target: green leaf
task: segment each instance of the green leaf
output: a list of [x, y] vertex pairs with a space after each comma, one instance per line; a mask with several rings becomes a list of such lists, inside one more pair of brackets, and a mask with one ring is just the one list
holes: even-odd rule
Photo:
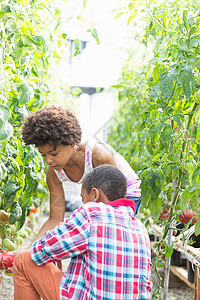
[[172, 140], [173, 139], [172, 136], [173, 132], [170, 125], [167, 124], [162, 131], [160, 135], [162, 139], [164, 142], [168, 142]]
[[183, 51], [188, 52], [189, 50], [189, 46], [188, 48], [187, 42], [182, 39], [179, 39], [177, 43], [178, 48]]
[[123, 15], [124, 13], [125, 12], [121, 12], [117, 13], [117, 15], [115, 16], [115, 20], [116, 19]]
[[200, 184], [200, 169], [198, 166], [194, 171], [192, 175], [192, 183], [195, 187], [199, 188]]
[[74, 56], [78, 56], [76, 55], [80, 54], [81, 42], [81, 41], [77, 39], [74, 41], [74, 45], [75, 51], [73, 55]]
[[158, 197], [156, 201], [152, 200], [149, 203], [149, 208], [151, 212], [152, 216], [155, 221], [158, 221], [162, 208], [162, 198], [160, 197]]
[[16, 160], [12, 157], [8, 157], [10, 158], [8, 159], [12, 161], [12, 165], [14, 166], [16, 173], [20, 173], [20, 169], [19, 165]]
[[191, 65], [186, 65], [184, 69], [183, 67], [179, 74], [179, 81], [180, 81], [183, 88], [183, 90], [187, 100], [190, 100], [191, 94], [191, 88], [190, 84], [193, 78], [192, 73]]
[[127, 25], [131, 25], [129, 24], [134, 20], [134, 16], [131, 15], [128, 19], [127, 24]]
[[0, 182], [2, 180], [3, 176], [3, 170], [0, 164]]
[[20, 188], [21, 190], [21, 186], [18, 185], [16, 180], [14, 179], [9, 180], [5, 185], [4, 198], [4, 203], [3, 208], [6, 209], [12, 205], [13, 204], [16, 193]]
[[23, 48], [19, 47], [16, 46], [14, 51], [13, 53], [13, 57], [16, 62], [20, 60], [27, 52], [27, 50], [24, 46]]
[[4, 123], [5, 122], [9, 119], [9, 118], [11, 114], [10, 115], [10, 111], [8, 107], [4, 105], [0, 105], [0, 128]]
[[23, 226], [25, 222], [26, 216], [26, 210], [28, 203], [27, 204], [27, 205], [22, 207], [22, 214], [20, 219], [18, 223], [18, 229], [20, 230]]
[[170, 72], [165, 72], [160, 74], [160, 84], [159, 84], [161, 92], [164, 98], [167, 99], [171, 96], [173, 85], [174, 87], [174, 82], [176, 81], [176, 77], [174, 71], [175, 70], [170, 70]]
[[192, 37], [190, 40], [190, 46], [191, 48], [194, 47], [194, 46], [199, 44], [200, 42], [200, 36], [194, 36], [196, 37]]
[[194, 26], [190, 29], [189, 33], [189, 37], [190, 37], [194, 34], [196, 33], [197, 29], [196, 25], [192, 25]]
[[28, 169], [26, 173], [25, 181], [26, 183], [26, 187], [24, 191], [26, 198], [28, 198], [32, 196], [33, 194], [37, 192], [37, 187], [39, 183], [38, 179], [35, 174], [36, 173], [34, 173], [30, 170]]
[[14, 202], [13, 205], [11, 213], [9, 217], [8, 223], [9, 222], [10, 224], [14, 224], [21, 218], [22, 214], [22, 210], [19, 204], [17, 203], [19, 202]]
[[183, 12], [183, 20], [185, 28], [188, 29], [188, 12], [189, 11], [185, 10]]
[[36, 66], [33, 66], [31, 70], [33, 75], [37, 77], [40, 77], [40, 74]]
[[23, 105], [24, 104], [28, 103], [33, 97], [34, 93], [33, 95], [33, 91], [31, 87], [24, 83], [20, 86], [20, 90], [22, 91], [19, 101], [19, 103]]
[[87, 32], [90, 32], [95, 39], [97, 44], [99, 45], [100, 43], [97, 30], [94, 28], [89, 29]]
[[191, 193], [186, 190], [181, 194], [180, 200], [181, 212], [183, 212], [188, 208], [188, 204], [192, 196]]
[[0, 9], [0, 10], [5, 13], [10, 13], [11, 12], [10, 5], [6, 5], [4, 6]]
[[0, 141], [3, 140], [8, 140], [13, 134], [14, 130], [11, 124], [7, 122], [5, 122], [0, 128]]
[[4, 193], [4, 197], [7, 198], [16, 193], [17, 188], [18, 189], [16, 180], [15, 179], [11, 179], [6, 185], [6, 188]]
[[134, 6], [132, 2], [131, 1], [128, 5], [128, 7], [131, 11], [134, 7]]
[[142, 181], [141, 188], [143, 197], [147, 192], [150, 193], [151, 197], [156, 201], [161, 191], [161, 184], [162, 176], [159, 170], [157, 169], [149, 169], [145, 177], [143, 179], [142, 177]]
[[200, 233], [200, 218], [198, 214], [198, 220], [195, 224], [195, 234], [197, 237]]
[[174, 114], [173, 119], [177, 124], [180, 128], [182, 124], [181, 120], [180, 115], [175, 115]]
[[173, 247], [168, 245], [164, 248], [165, 252], [165, 257], [171, 257], [171, 256], [173, 253]]

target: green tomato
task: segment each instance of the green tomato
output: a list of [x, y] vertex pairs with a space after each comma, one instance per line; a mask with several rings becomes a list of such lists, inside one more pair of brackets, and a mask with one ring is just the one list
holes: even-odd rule
[[13, 225], [10, 226], [11, 234], [14, 235], [16, 234], [16, 227]]
[[27, 231], [23, 228], [19, 230], [19, 235], [23, 238], [27, 238], [29, 235]]
[[161, 268], [165, 266], [165, 261], [159, 258], [160, 259], [157, 259], [155, 263], [158, 268]]
[[197, 104], [200, 104], [200, 90], [199, 90], [195, 92], [193, 96], [194, 100]]
[[30, 235], [32, 233], [32, 229], [30, 227], [26, 227], [24, 228], [26, 232]]
[[3, 240], [3, 247], [8, 250], [10, 251], [14, 251], [16, 248], [15, 244], [9, 239], [7, 238]]

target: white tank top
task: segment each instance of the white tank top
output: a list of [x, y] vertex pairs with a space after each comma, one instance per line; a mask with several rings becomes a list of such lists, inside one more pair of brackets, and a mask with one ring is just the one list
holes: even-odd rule
[[[85, 149], [85, 160], [84, 173], [81, 179], [77, 182], [76, 183], [79, 184], [82, 180], [85, 174], [86, 174], [93, 169], [92, 162], [92, 152], [94, 145], [93, 143], [89, 142], [87, 142]], [[54, 170], [58, 178], [61, 182], [67, 181], [73, 183], [71, 182], [75, 183], [72, 180], [70, 180], [63, 169], [60, 171]]]
[[[109, 145], [103, 143], [99, 143], [109, 148], [109, 151], [112, 151], [112, 154], [117, 166], [122, 172], [125, 176], [127, 180], [127, 196], [136, 197], [140, 197], [141, 195], [140, 184], [140, 180], [139, 180], [137, 175], [124, 158]], [[81, 186], [80, 182], [83, 181], [82, 180], [85, 174], [86, 174], [91, 170], [93, 169], [92, 162], [92, 154], [93, 148], [96, 143], [96, 142], [92, 143], [91, 141], [87, 142], [85, 150], [85, 162], [84, 173], [82, 177], [79, 181], [79, 182], [75, 182], [71, 181], [63, 170], [60, 171], [54, 170], [58, 178], [61, 182], [65, 183], [66, 188], [72, 187], [76, 185], [77, 190], [76, 194], [77, 192], [80, 196]], [[69, 193], [66, 198], [70, 198]]]

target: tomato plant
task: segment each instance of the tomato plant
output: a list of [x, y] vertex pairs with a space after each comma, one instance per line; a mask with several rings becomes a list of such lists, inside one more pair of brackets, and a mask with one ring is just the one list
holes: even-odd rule
[[40, 205], [43, 199], [47, 199], [44, 177], [45, 170], [43, 161], [38, 152], [33, 146], [25, 146], [21, 138], [21, 125], [26, 115], [48, 103], [48, 99], [49, 89], [45, 81], [48, 69], [51, 47], [47, 47], [51, 40], [52, 34], [44, 24], [52, 19], [59, 20], [59, 11], [50, 1], [46, 6], [46, 3], [37, 3], [33, 1], [20, 1], [3, 0], [0, 4], [0, 59], [1, 89], [0, 96], [0, 231], [3, 244], [7, 243], [6, 237], [13, 243], [15, 243], [16, 235], [6, 230], [14, 224], [16, 232], [23, 227], [27, 216], [27, 209], [36, 202]]
[[[4, 0], [0, 2], [0, 76], [1, 80], [0, 91], [0, 211], [0, 231], [2, 242], [6, 237], [10, 238], [7, 229], [13, 225], [15, 226], [15, 233], [11, 232], [11, 242], [23, 238], [16, 234], [23, 226], [29, 214], [29, 208], [32, 206], [40, 206], [43, 201], [47, 200], [47, 191], [45, 181], [45, 167], [42, 157], [34, 146], [25, 146], [21, 138], [21, 126], [24, 119], [29, 113], [42, 107], [52, 101], [56, 87], [53, 81], [53, 88], [51, 91], [49, 84], [53, 72], [51, 67], [62, 55], [66, 51], [67, 41], [69, 37], [61, 25], [66, 22], [66, 14], [64, 15], [65, 21], [62, 20], [62, 9], [53, 1], [40, 1]], [[74, 56], [79, 53], [80, 42], [76, 39]], [[95, 30], [91, 29], [89, 30], [98, 43], [98, 35]], [[67, 19], [71, 18], [70, 14]]]
[[[199, 1], [188, 1], [180, 4], [172, 1], [165, 1], [161, 3], [150, 1], [143, 3], [138, 1], [137, 12], [132, 1], [127, 7], [121, 8], [120, 13], [128, 17], [127, 22], [134, 28], [137, 47], [129, 51], [129, 57], [123, 68], [120, 80], [115, 86], [118, 91], [120, 105], [108, 137], [109, 143], [123, 155], [137, 172], [141, 180], [141, 196], [144, 208], [148, 208], [151, 212], [153, 220], [162, 227], [162, 234], [156, 245], [156, 250], [159, 258], [163, 255], [169, 258], [173, 251], [172, 244], [162, 249], [171, 230], [175, 230], [172, 225], [177, 219], [179, 214], [190, 208], [194, 211], [199, 211], [200, 207], [199, 199], [200, 195], [200, 143], [199, 86], [200, 70], [199, 66], [200, 46], [199, 30], [200, 18], [198, 12]], [[166, 206], [171, 208], [168, 216], [164, 216], [165, 222], [161, 221], [163, 210]], [[200, 234], [200, 219], [194, 225], [196, 235]], [[138, 55], [137, 50], [143, 53], [137, 65]], [[137, 24], [142, 26], [133, 27], [137, 17]], [[181, 231], [187, 230], [186, 225]]]

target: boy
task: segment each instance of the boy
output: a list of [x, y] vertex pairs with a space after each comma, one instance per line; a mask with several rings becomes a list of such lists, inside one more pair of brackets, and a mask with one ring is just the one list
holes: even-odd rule
[[[14, 262], [14, 285], [15, 291], [14, 300], [39, 300], [41, 296], [44, 300], [89, 299], [109, 300], [120, 299], [132, 300], [137, 299], [143, 300], [150, 299], [151, 284], [150, 280], [151, 254], [149, 237], [143, 224], [134, 217], [135, 202], [131, 199], [125, 199], [127, 186], [126, 178], [119, 169], [111, 165], [101, 165], [91, 171], [83, 177], [81, 194], [84, 204], [74, 212], [69, 219], [61, 223], [52, 230], [47, 231], [41, 239], [33, 243], [32, 248], [17, 255]], [[70, 265], [65, 273], [58, 269], [52, 262], [71, 257]]]

